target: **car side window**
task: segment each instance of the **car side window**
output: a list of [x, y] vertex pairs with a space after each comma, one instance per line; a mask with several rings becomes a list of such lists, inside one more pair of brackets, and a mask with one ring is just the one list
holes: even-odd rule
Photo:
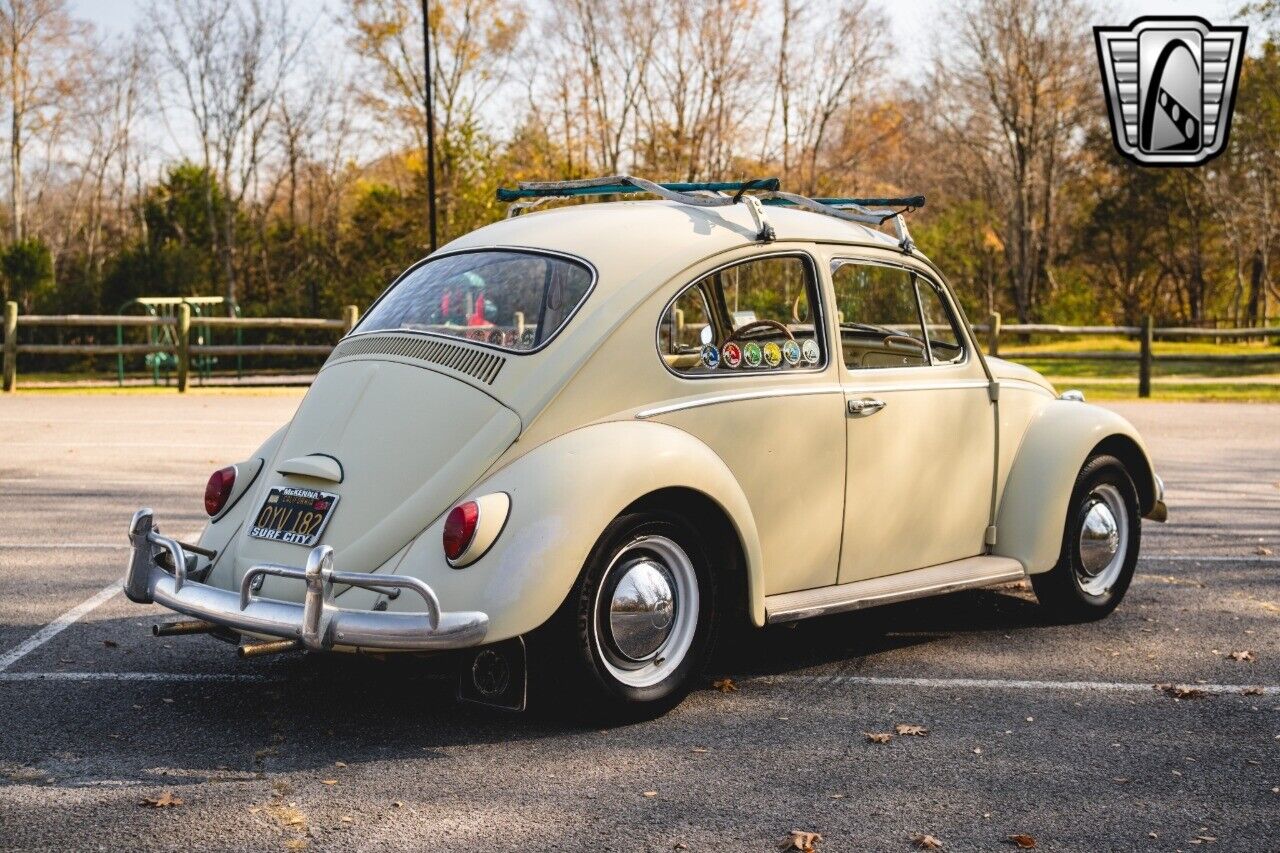
[[813, 264], [805, 255], [778, 255], [748, 260], [710, 273], [682, 290], [665, 309], [658, 328], [658, 348], [668, 368], [683, 376], [730, 375], [741, 370], [758, 372], [815, 369], [825, 364], [825, 352], [814, 306], [819, 305]]
[[832, 276], [844, 364], [851, 370], [915, 367], [952, 363], [963, 359], [963, 348], [949, 309], [932, 283], [905, 268], [837, 260], [833, 265]]
[[956, 320], [948, 306], [945, 297], [935, 283], [919, 276], [915, 276], [932, 358], [933, 365], [938, 365], [958, 363], [964, 360], [964, 348]]
[[698, 356], [712, 318], [701, 287], [695, 286], [684, 291], [673, 303], [664, 316], [664, 320], [659, 329], [659, 349], [667, 357]]

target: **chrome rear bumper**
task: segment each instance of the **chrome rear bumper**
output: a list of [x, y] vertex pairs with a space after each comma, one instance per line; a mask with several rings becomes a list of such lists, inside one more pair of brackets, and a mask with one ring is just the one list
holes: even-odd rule
[[[342, 572], [333, 570], [333, 549], [322, 545], [311, 550], [304, 569], [272, 564], [252, 566], [243, 576], [238, 593], [187, 579], [187, 558], [181, 543], [158, 533], [150, 508], [135, 512], [129, 532], [133, 553], [123, 589], [131, 600], [138, 603], [156, 602], [175, 611], [241, 632], [273, 636], [300, 641], [309, 650], [327, 650], [336, 645], [377, 650], [418, 651], [460, 648], [481, 644], [487, 632], [488, 616], [481, 612], [443, 612], [434, 591], [424, 581], [406, 576]], [[426, 604], [424, 612], [393, 612], [344, 609], [334, 602], [334, 585], [380, 590], [410, 590]], [[307, 586], [302, 604], [254, 597], [254, 580], [267, 575], [302, 580]], [[171, 555], [175, 571], [169, 573], [155, 558], [164, 551]]]

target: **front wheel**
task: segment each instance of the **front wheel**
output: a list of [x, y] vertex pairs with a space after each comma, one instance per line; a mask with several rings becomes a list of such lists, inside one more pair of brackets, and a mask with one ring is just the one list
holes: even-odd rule
[[701, 538], [678, 518], [654, 512], [622, 515], [608, 526], [593, 550], [579, 580], [557, 614], [531, 638], [531, 673], [535, 702], [551, 709], [572, 709], [575, 716], [622, 721], [655, 717], [679, 703], [699, 677], [710, 651], [714, 626], [715, 590], [713, 574]]
[[1135, 571], [1140, 545], [1140, 516], [1136, 489], [1124, 465], [1117, 458], [1107, 455], [1097, 455], [1089, 459], [1078, 475], [1069, 504], [1059, 561], [1050, 572], [1030, 576], [1039, 603], [1059, 619], [1066, 621], [1088, 621], [1104, 617], [1116, 608], [1126, 592]]

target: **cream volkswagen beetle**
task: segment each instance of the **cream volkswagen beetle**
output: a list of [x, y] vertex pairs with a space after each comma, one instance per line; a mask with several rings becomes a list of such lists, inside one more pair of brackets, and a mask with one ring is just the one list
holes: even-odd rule
[[527, 696], [570, 696], [573, 705], [623, 717], [658, 714], [675, 705], [698, 679], [718, 628], [771, 624], [1029, 577], [1038, 600], [1058, 619], [1102, 618], [1120, 603], [1136, 567], [1142, 518], [1164, 519], [1163, 487], [1133, 425], [1071, 392], [1059, 396], [1035, 371], [983, 355], [940, 270], [915, 249], [894, 205], [920, 205], [924, 199], [818, 200], [777, 192], [776, 183], [668, 185], [615, 176], [594, 181], [526, 185], [503, 196], [527, 208], [551, 197], [647, 192], [660, 198], [568, 206], [514, 216], [460, 238], [401, 274], [334, 350], [291, 420], [250, 457], [213, 474], [204, 497], [210, 520], [196, 546], [162, 536], [150, 509], [135, 513], [126, 593], [137, 603], [155, 602], [191, 618], [155, 627], [158, 634], [207, 633], [238, 643], [243, 657], [295, 649], [385, 652], [459, 652], [461, 697], [523, 709]]

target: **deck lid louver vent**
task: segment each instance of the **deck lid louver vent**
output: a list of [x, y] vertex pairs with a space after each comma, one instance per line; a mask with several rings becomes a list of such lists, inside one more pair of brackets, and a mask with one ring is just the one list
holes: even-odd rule
[[455, 344], [434, 338], [393, 335], [365, 335], [341, 342], [335, 348], [330, 356], [330, 361], [353, 356], [392, 356], [430, 363], [471, 377], [485, 384], [493, 384], [506, 360], [503, 356], [469, 346]]

